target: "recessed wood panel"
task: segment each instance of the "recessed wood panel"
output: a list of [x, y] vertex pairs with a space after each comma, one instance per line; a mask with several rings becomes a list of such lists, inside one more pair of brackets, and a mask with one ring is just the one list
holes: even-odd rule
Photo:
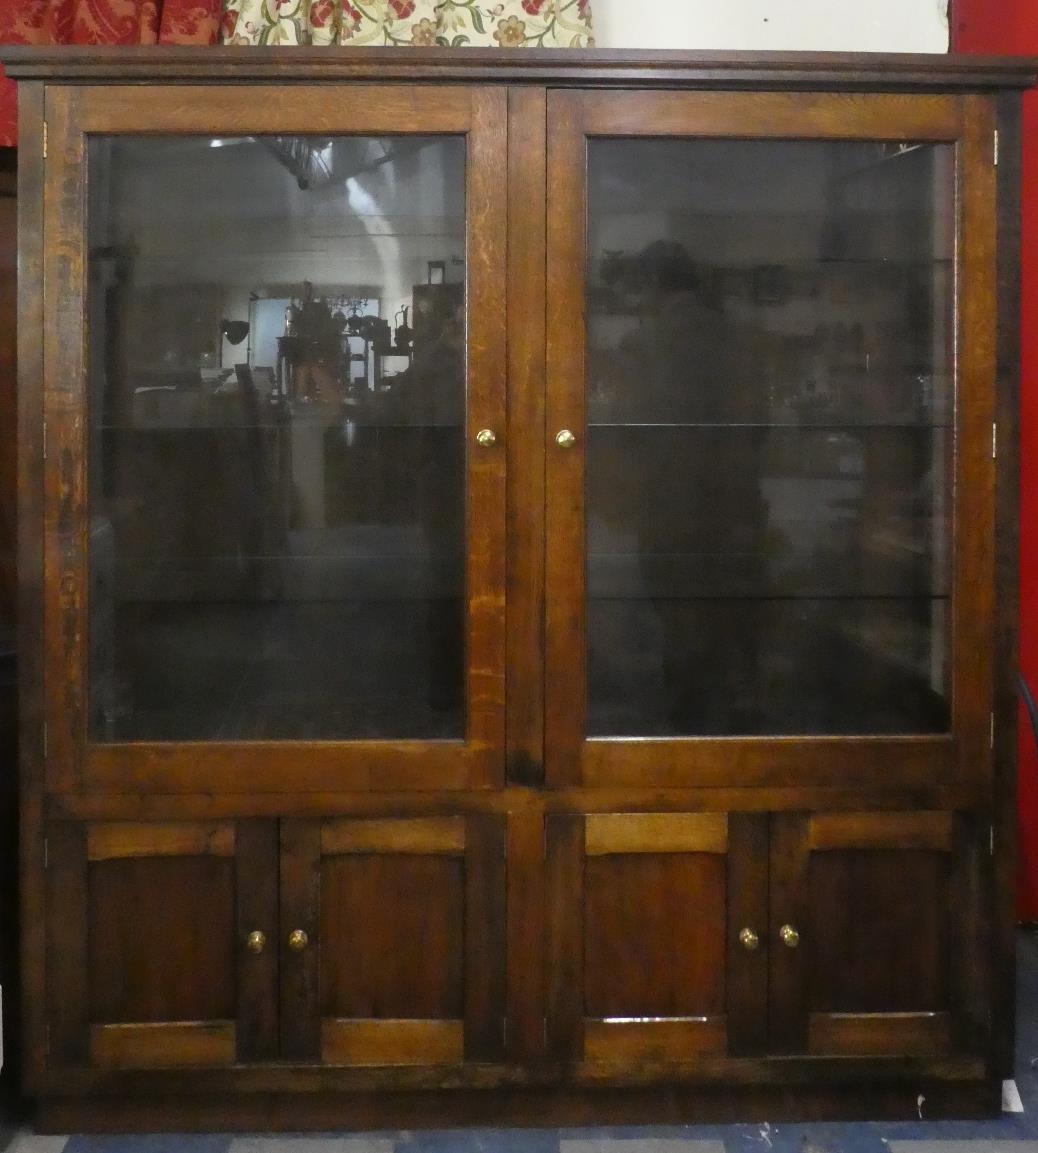
[[953, 815], [949, 812], [868, 812], [864, 813], [829, 813], [812, 816], [809, 823], [809, 847], [814, 850], [853, 849], [931, 849], [937, 851], [950, 851], [953, 844]]
[[90, 826], [87, 836], [87, 852], [89, 861], [160, 856], [170, 857], [210, 855], [228, 857], [234, 855], [235, 839], [234, 826], [227, 824], [165, 824], [160, 825], [126, 822]]
[[463, 1014], [464, 864], [457, 858], [427, 855], [354, 854], [321, 859], [320, 916], [321, 1016], [328, 1018], [460, 1018]]
[[92, 1065], [108, 1069], [129, 1069], [228, 1066], [235, 1060], [236, 1034], [234, 1022], [175, 1022], [138, 1025], [93, 1025], [90, 1031], [90, 1057]]
[[727, 1047], [727, 1027], [725, 1017], [704, 1017], [681, 1020], [630, 1021], [589, 1020], [584, 1022], [585, 1058], [593, 1062], [662, 1062], [687, 1060], [696, 1056], [725, 1054]]
[[924, 1056], [950, 1052], [952, 1048], [953, 1028], [951, 1013], [810, 1014], [808, 1030], [808, 1048], [810, 1053], [854, 1056], [873, 1055], [903, 1055]]
[[427, 1020], [359, 1020], [325, 1019], [321, 1027], [321, 1058], [327, 1064], [364, 1065], [429, 1065], [458, 1063], [462, 1060], [464, 1051], [464, 1027], [461, 1021]]
[[843, 850], [812, 854], [808, 874], [810, 920], [809, 939], [801, 943], [809, 952], [808, 1005], [814, 1011], [856, 1013], [938, 1010], [948, 1007], [947, 975], [948, 855], [920, 850]]
[[725, 857], [715, 854], [639, 854], [588, 858], [585, 863], [584, 932], [585, 1016], [596, 1018], [643, 1016], [677, 1017], [722, 1015], [725, 1010], [726, 906]]
[[225, 1020], [235, 1017], [235, 883], [233, 858], [209, 857], [130, 858], [92, 862], [88, 868], [89, 949], [90, 1021], [110, 1023]]
[[680, 813], [614, 813], [589, 815], [585, 822], [585, 850], [588, 856], [631, 853], [673, 853], [682, 852], [723, 853], [727, 851], [728, 819], [725, 813], [684, 814]]
[[328, 821], [321, 827], [321, 850], [324, 855], [364, 853], [433, 854], [461, 855], [465, 848], [465, 821], [463, 817], [447, 817], [403, 820], [352, 820]]

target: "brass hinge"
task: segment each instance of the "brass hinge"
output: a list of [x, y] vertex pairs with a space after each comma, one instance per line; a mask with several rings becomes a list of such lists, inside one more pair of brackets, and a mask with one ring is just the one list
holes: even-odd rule
[[42, 429], [42, 437], [43, 443], [42, 447], [43, 451], [43, 459], [46, 460], [48, 451], [47, 440], [47, 423], [44, 419]]
[[48, 155], [48, 128], [47, 121], [43, 120], [42, 143], [42, 151], [43, 159], [46, 160]]
[[993, 136], [993, 164], [996, 168], [999, 163], [999, 131], [995, 128]]
[[992, 424], [992, 459], [997, 459], [997, 422]]

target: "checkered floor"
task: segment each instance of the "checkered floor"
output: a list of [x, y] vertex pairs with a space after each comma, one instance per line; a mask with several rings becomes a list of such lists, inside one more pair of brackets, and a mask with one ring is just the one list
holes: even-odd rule
[[876, 1123], [834, 1123], [622, 1128], [583, 1130], [458, 1130], [291, 1136], [171, 1135], [44, 1137], [0, 1125], [0, 1153], [1038, 1153], [1038, 933], [1020, 934], [1016, 1085], [1023, 1111], [1008, 1111], [989, 1121]]

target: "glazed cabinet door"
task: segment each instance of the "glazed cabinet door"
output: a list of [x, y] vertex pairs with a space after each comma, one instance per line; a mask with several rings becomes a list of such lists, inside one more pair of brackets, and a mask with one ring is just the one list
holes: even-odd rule
[[52, 823], [47, 832], [49, 1067], [56, 1072], [71, 1066], [100, 1070], [216, 1067], [277, 1057], [277, 826], [275, 821]]
[[759, 815], [715, 813], [616, 813], [550, 816], [547, 821], [548, 919], [548, 1044], [552, 1056], [590, 1072], [637, 1068], [647, 1077], [705, 1057], [760, 1053], [767, 1045], [768, 817]]
[[502, 1058], [504, 1034], [504, 849], [504, 821], [493, 815], [294, 821], [282, 822], [281, 893], [282, 950], [281, 1051], [283, 1059], [346, 1066], [451, 1066]]
[[982, 97], [664, 92], [556, 92], [549, 99], [547, 486], [546, 756], [548, 781], [556, 786], [842, 785], [890, 787], [957, 781], [983, 787], [990, 774], [995, 350], [993, 117], [991, 103]]
[[119, 86], [47, 89], [45, 356], [48, 787], [56, 791], [269, 792], [488, 788], [503, 781], [505, 503], [504, 400], [505, 93], [479, 88], [323, 85], [186, 88], [176, 94]]
[[773, 817], [769, 948], [770, 952], [771, 1048], [778, 1053], [805, 1052], [812, 1055], [941, 1057], [956, 1054], [982, 1055], [988, 1031], [987, 922], [988, 826], [970, 815], [945, 812], [860, 812], [780, 815]]

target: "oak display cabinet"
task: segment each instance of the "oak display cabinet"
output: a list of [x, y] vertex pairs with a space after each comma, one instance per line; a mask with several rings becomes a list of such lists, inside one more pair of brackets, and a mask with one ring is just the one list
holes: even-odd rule
[[501, 1124], [982, 1113], [995, 1110], [1012, 1055], [1019, 100], [1035, 62], [934, 57], [292, 50], [3, 50], [20, 88], [20, 502], [23, 972], [27, 1083], [46, 1127], [343, 1127], [491, 1121]]

